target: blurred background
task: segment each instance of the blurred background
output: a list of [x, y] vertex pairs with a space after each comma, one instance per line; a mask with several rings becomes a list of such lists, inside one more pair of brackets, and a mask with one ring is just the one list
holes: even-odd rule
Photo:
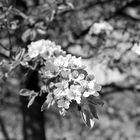
[[[19, 90], [24, 87], [36, 90], [38, 87], [38, 80], [34, 74], [32, 78], [30, 76], [26, 77], [23, 69], [18, 68], [12, 72], [10, 77], [6, 80], [0, 79], [0, 140], [140, 140], [140, 57], [131, 50], [134, 43], [140, 41], [140, 0], [0, 0], [0, 61], [6, 60], [5, 61], [4, 65], [0, 64], [0, 75], [5, 74], [8, 70], [10, 66], [8, 62], [21, 48], [27, 48], [28, 43], [41, 39], [49, 39], [62, 46], [63, 50], [78, 57], [82, 57], [83, 64], [87, 66], [87, 70], [91, 73], [94, 74], [98, 82], [102, 85], [101, 98], [104, 102], [104, 107], [98, 107], [99, 120], [95, 120], [95, 125], [93, 129], [88, 129], [82, 121], [79, 112], [74, 109], [70, 110], [65, 117], [60, 116], [58, 110], [54, 107], [51, 108], [43, 112], [40, 112], [40, 104], [41, 100], [39, 98], [28, 110], [27, 106], [28, 100], [23, 97], [20, 97]], [[92, 31], [94, 24], [103, 21], [107, 22], [113, 29], [109, 32], [103, 31], [98, 34]]]

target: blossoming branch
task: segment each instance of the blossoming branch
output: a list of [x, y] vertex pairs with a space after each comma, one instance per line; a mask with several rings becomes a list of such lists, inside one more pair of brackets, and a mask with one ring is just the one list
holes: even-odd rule
[[27, 89], [21, 89], [20, 94], [24, 96], [29, 96], [30, 101], [29, 99], [28, 107], [33, 103], [35, 99], [38, 95], [41, 96], [42, 94], [46, 94], [46, 99], [44, 103], [41, 108], [42, 112], [45, 109], [51, 107], [49, 106], [57, 105], [60, 114], [64, 116], [69, 109], [71, 104], [71, 103], [75, 102], [77, 105], [78, 110], [81, 112], [81, 115], [85, 123], [91, 128], [93, 127], [94, 123], [94, 118], [98, 118], [95, 106], [98, 105], [103, 105], [102, 101], [98, 98], [99, 94], [100, 93], [97, 92], [101, 90], [101, 86], [97, 83], [95, 78], [94, 75], [89, 75], [81, 61], [81, 57], [77, 58], [76, 57], [69, 54], [65, 54], [67, 53], [61, 49], [61, 46], [57, 45], [53, 42], [49, 40], [38, 40], [40, 41], [33, 42], [29, 45], [28, 46], [28, 52], [24, 54], [24, 56], [21, 62], [20, 63], [21, 65], [30, 69], [37, 70], [40, 76], [41, 80], [41, 88], [40, 92], [36, 93], [35, 91], [30, 91]]

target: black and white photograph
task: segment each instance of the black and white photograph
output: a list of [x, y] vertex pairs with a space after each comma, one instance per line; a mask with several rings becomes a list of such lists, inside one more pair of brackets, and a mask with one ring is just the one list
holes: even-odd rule
[[140, 0], [0, 0], [0, 140], [140, 140]]

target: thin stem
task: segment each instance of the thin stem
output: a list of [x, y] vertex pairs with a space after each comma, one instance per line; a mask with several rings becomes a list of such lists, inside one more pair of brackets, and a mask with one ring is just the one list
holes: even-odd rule
[[18, 8], [13, 7], [13, 8], [16, 13], [17, 14], [21, 16], [22, 18], [27, 19], [28, 19], [28, 16], [24, 14], [24, 13], [17, 9]]

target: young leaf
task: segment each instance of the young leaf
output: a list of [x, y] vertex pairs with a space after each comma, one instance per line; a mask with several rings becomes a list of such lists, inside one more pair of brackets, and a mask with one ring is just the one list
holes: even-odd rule
[[89, 113], [91, 112], [85, 109], [84, 109], [80, 112], [81, 114], [81, 116], [84, 122], [89, 128], [93, 128], [94, 124], [94, 119], [91, 113]]
[[27, 29], [22, 35], [21, 37], [24, 42], [26, 42], [28, 39], [30, 35], [31, 31], [31, 29]]
[[87, 99], [89, 103], [95, 105], [99, 105], [103, 106], [104, 105], [103, 101], [99, 98], [94, 96], [89, 96]]
[[21, 89], [19, 93], [21, 96], [30, 96], [31, 95], [31, 91], [27, 89]]
[[32, 97], [29, 101], [27, 107], [29, 108], [33, 103], [36, 97], [37, 96], [32, 96]]
[[43, 104], [41, 108], [41, 111], [45, 111], [43, 110], [48, 109], [48, 104], [47, 99]]
[[25, 52], [25, 49], [21, 49], [16, 55], [15, 60], [19, 60], [18, 61], [22, 60], [23, 56]]
[[94, 118], [99, 119], [97, 113], [96, 107], [93, 105], [89, 104], [89, 107], [92, 114]]

